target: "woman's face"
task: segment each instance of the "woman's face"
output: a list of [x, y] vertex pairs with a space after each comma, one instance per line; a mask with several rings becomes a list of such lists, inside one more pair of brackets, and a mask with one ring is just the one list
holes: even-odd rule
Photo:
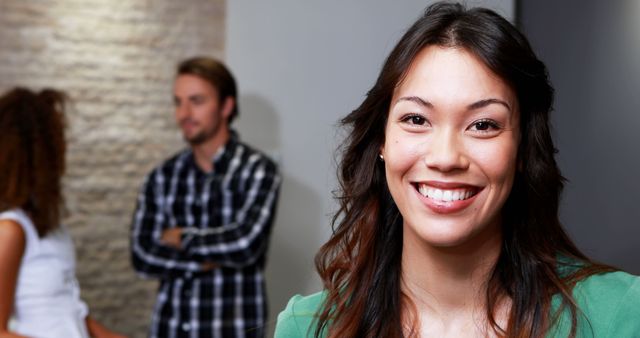
[[390, 106], [386, 129], [385, 142], [381, 152], [384, 158], [388, 187], [404, 219], [404, 235], [435, 247], [455, 247], [479, 241], [499, 233], [501, 209], [511, 190], [515, 174], [519, 139], [519, 116], [517, 99], [512, 89], [478, 59], [464, 49], [431, 46], [422, 50], [413, 61], [404, 80], [395, 90]]

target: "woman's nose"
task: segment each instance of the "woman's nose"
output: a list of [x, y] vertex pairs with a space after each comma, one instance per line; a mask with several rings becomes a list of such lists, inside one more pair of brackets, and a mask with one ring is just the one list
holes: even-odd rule
[[425, 144], [425, 152], [424, 159], [426, 166], [434, 170], [445, 172], [449, 172], [457, 170], [466, 170], [469, 166], [469, 161], [466, 155], [463, 143], [458, 134], [452, 130], [442, 130], [433, 134], [430, 141]]

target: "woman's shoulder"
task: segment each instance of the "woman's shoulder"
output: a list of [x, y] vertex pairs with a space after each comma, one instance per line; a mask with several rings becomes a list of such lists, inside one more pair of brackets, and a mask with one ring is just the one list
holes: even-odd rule
[[315, 321], [317, 314], [325, 299], [326, 293], [323, 291], [306, 296], [296, 295], [290, 299], [286, 307], [278, 316], [274, 338], [305, 337], [313, 337], [315, 333]]
[[630, 293], [633, 294], [640, 294], [640, 276], [633, 275], [623, 271], [614, 271], [605, 273], [592, 275], [578, 282], [575, 287], [574, 292], [588, 295], [591, 299], [595, 298], [597, 299], [601, 298], [622, 297]]
[[[35, 237], [36, 241], [38, 237], [36, 229], [28, 215], [20, 208], [15, 208], [0, 212], [0, 221], [7, 223], [12, 222], [10, 223], [19, 225], [27, 238]], [[28, 241], [32, 241], [31, 239]]]
[[9, 218], [0, 218], [0, 242], [4, 246], [14, 242], [21, 243], [24, 247], [25, 239], [25, 233], [23, 228], [20, 223], [13, 219]]
[[586, 278], [576, 284], [573, 293], [578, 303], [587, 307], [594, 311], [599, 311], [608, 312], [627, 305], [633, 305], [636, 313], [640, 313], [640, 277], [621, 271], [611, 272], [593, 275]]
[[574, 298], [580, 310], [588, 321], [588, 325], [594, 332], [596, 337], [638, 337], [640, 330], [640, 322], [636, 319], [640, 318], [640, 277], [621, 271], [592, 275], [577, 283], [573, 291]]

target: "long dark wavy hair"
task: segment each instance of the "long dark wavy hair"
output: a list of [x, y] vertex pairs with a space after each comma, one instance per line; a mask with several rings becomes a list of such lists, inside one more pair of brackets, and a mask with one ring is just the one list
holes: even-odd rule
[[61, 179], [65, 170], [65, 154], [66, 146], [64, 134], [65, 125], [64, 108], [66, 97], [62, 92], [50, 89], [43, 90], [38, 93], [22, 88], [15, 88], [0, 97], [0, 212], [15, 208], [21, 208], [29, 215], [41, 237], [46, 235], [49, 231], [58, 227], [63, 206]]
[[[572, 296], [572, 289], [576, 282], [592, 274], [609, 271], [613, 268], [594, 263], [581, 253], [563, 230], [558, 217], [559, 199], [564, 181], [554, 157], [556, 151], [550, 134], [549, 115], [552, 108], [553, 94], [545, 65], [536, 57], [527, 40], [514, 26], [493, 11], [482, 8], [466, 9], [459, 4], [437, 3], [428, 8], [403, 36], [388, 57], [375, 84], [362, 104], [341, 121], [349, 132], [342, 150], [342, 160], [339, 166], [339, 191], [337, 195], [340, 207], [333, 220], [333, 235], [316, 256], [316, 266], [326, 289], [326, 299], [317, 317], [316, 338], [326, 334], [330, 337], [403, 337], [403, 317], [402, 310], [410, 309], [400, 287], [403, 219], [388, 190], [383, 163], [376, 160], [385, 139], [385, 127], [393, 92], [406, 75], [407, 70], [418, 53], [427, 46], [462, 48], [476, 56], [515, 91], [519, 103], [521, 139], [518, 150], [519, 169], [515, 176], [512, 190], [503, 208], [503, 241], [500, 255], [487, 283], [486, 313], [490, 326], [498, 335], [508, 337], [543, 337], [561, 312], [569, 309], [572, 320], [571, 336], [575, 336], [578, 311]], [[507, 327], [500, 327], [494, 316], [499, 300], [509, 298], [511, 305]], [[551, 311], [551, 298], [558, 294], [562, 303], [558, 311]]]

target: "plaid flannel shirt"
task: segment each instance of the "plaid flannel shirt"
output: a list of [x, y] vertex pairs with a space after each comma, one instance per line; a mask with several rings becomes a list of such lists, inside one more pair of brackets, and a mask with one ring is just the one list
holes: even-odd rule
[[[271, 226], [273, 222], [280, 183], [276, 165], [266, 157], [239, 142], [237, 134], [233, 131], [231, 138], [213, 159], [214, 172], [206, 173], [199, 169], [191, 149], [184, 150], [155, 169], [148, 175], [139, 195], [131, 232], [131, 247], [133, 267], [143, 277], [160, 279], [160, 285], [151, 323], [150, 337], [264, 337], [267, 314], [266, 291], [263, 271]], [[161, 244], [160, 239], [163, 231], [173, 227], [182, 227], [182, 249], [177, 249]], [[210, 263], [217, 265], [214, 269], [205, 267]]]

